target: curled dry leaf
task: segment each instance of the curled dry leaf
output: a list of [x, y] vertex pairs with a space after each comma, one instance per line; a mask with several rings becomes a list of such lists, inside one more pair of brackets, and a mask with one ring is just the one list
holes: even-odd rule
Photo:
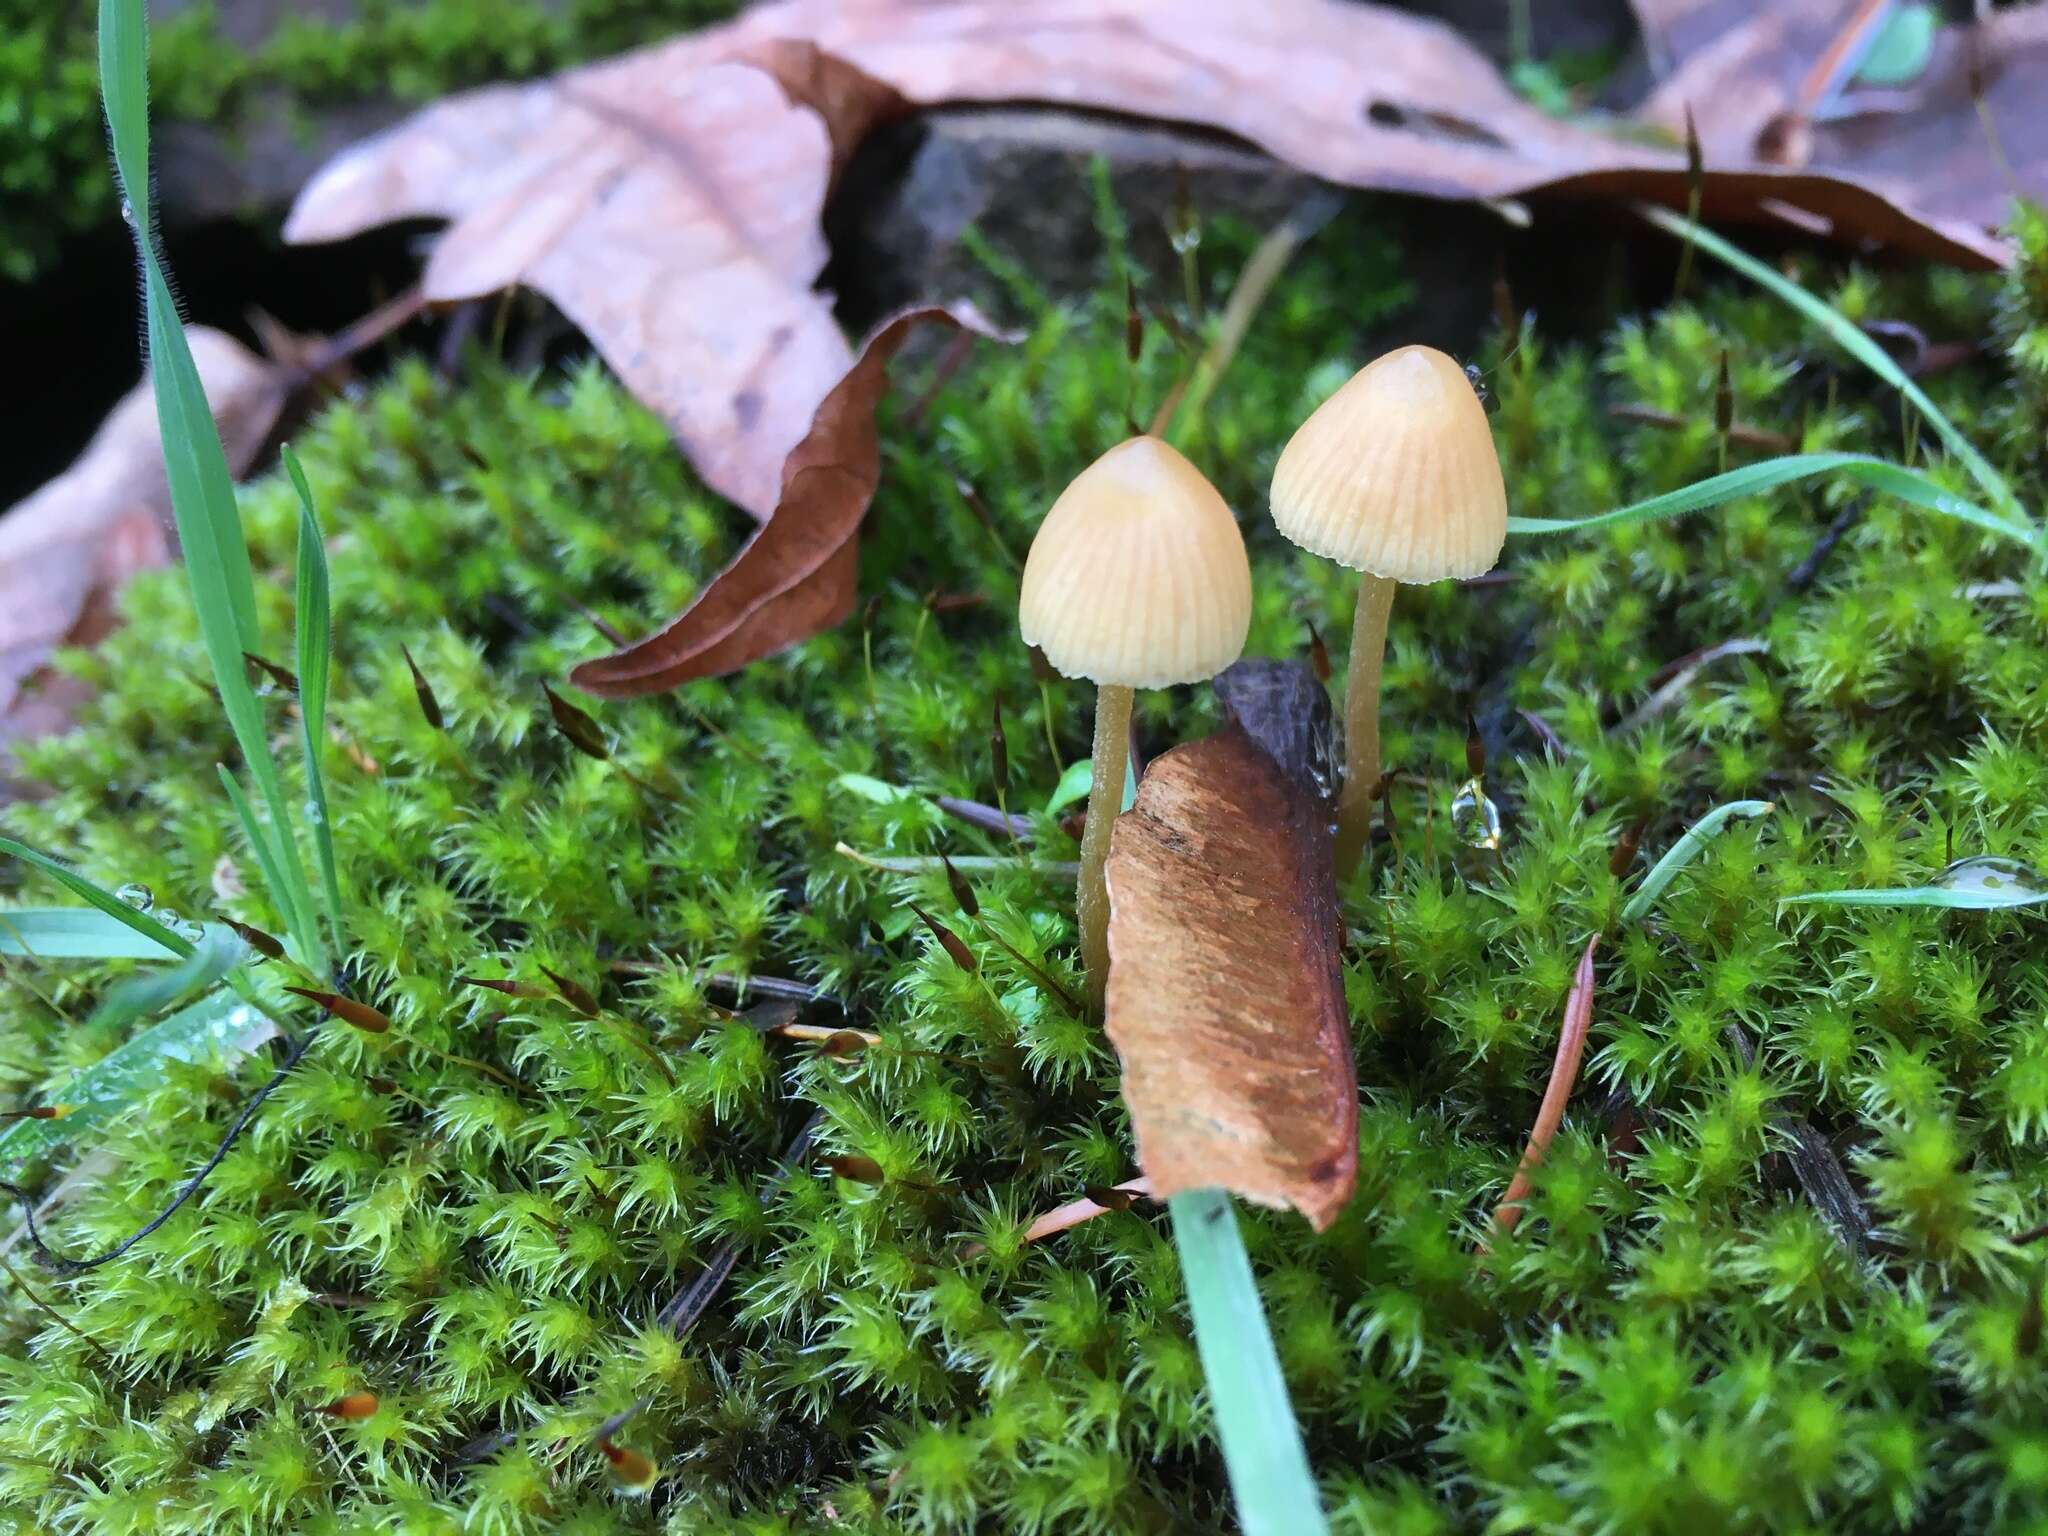
[[1123, 1095], [1130, 1109], [1140, 1163], [1157, 1198], [1218, 1185], [1262, 1205], [1299, 1209], [1319, 1229], [1327, 1228], [1352, 1193], [1356, 1178], [1358, 1104], [1339, 958], [1328, 801], [1288, 777], [1240, 723], [1215, 736], [1173, 749], [1151, 763], [1134, 804], [1116, 823], [1107, 867], [1111, 904], [1107, 1028], [1123, 1062]]
[[576, 667], [570, 677], [576, 686], [598, 697], [623, 698], [669, 689], [692, 679], [725, 674], [843, 621], [853, 611], [857, 573], [856, 535], [879, 483], [881, 460], [873, 409], [886, 385], [886, 365], [916, 326], [929, 321], [944, 322], [981, 335], [1000, 336], [972, 307], [906, 309], [883, 323], [818, 408], [809, 431], [787, 458], [779, 501], [768, 522], [680, 617], [645, 640]]
[[[123, 397], [75, 464], [0, 518], [0, 781], [5, 781], [9, 744], [64, 728], [84, 691], [45, 670], [49, 656], [58, 646], [95, 644], [116, 626], [115, 594], [129, 575], [167, 562], [175, 544], [152, 390], [146, 379]], [[289, 377], [220, 331], [196, 326], [188, 332], [192, 351], [234, 473], [246, 471], [271, 430], [288, 392]]]

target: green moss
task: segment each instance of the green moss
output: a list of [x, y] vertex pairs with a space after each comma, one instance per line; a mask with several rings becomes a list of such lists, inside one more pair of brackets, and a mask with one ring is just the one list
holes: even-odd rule
[[[332, 530], [339, 725], [331, 791], [357, 947], [350, 984], [396, 1021], [381, 1039], [332, 1027], [196, 1202], [122, 1264], [42, 1287], [111, 1362], [7, 1290], [0, 1491], [25, 1531], [1162, 1531], [1223, 1525], [1228, 1505], [1163, 1217], [1143, 1207], [1025, 1247], [1020, 1222], [1132, 1166], [1105, 1042], [962, 918], [983, 968], [967, 975], [908, 916], [905, 898], [951, 912], [941, 879], [879, 876], [833, 852], [1002, 851], [926, 797], [989, 796], [988, 699], [1004, 695], [1015, 804], [1039, 805], [1087, 732], [1086, 689], [1054, 683], [1048, 723], [1013, 625], [1017, 555], [1058, 486], [1123, 431], [1122, 293], [1093, 303], [1040, 308], [1019, 347], [981, 349], [922, 421], [887, 411], [885, 483], [862, 554], [868, 616], [726, 680], [596, 712], [642, 789], [554, 733], [538, 686], [598, 647], [578, 603], [633, 632], [686, 602], [746, 533], [686, 472], [657, 424], [594, 368], [531, 378], [480, 359], [459, 386], [414, 363], [323, 413], [299, 444]], [[1262, 1214], [1247, 1233], [1314, 1461], [1344, 1531], [2028, 1530], [2048, 1515], [2047, 1390], [2027, 1312], [2039, 1262], [2010, 1241], [2043, 1213], [2048, 975], [2031, 916], [1776, 907], [1784, 894], [1924, 879], [1956, 850], [2048, 863], [2048, 585], [1980, 532], [1869, 504], [1806, 590], [1785, 583], [1854, 492], [1822, 487], [1665, 524], [1512, 545], [1504, 586], [1405, 590], [1395, 614], [1385, 738], [1398, 840], [1350, 890], [1347, 970], [1363, 1103], [1359, 1195], [1329, 1234]], [[1533, 337], [1489, 374], [1514, 503], [1558, 517], [1590, 512], [1710, 473], [1714, 366], [1729, 351], [1741, 417], [1812, 447], [1899, 449], [1890, 401], [1766, 299], [1724, 289], [1578, 349]], [[211, 771], [230, 752], [178, 578], [134, 584], [126, 631], [69, 665], [101, 691], [78, 732], [30, 754], [52, 798], [6, 811], [7, 828], [197, 912], [237, 849]], [[1273, 298], [1188, 449], [1246, 515], [1258, 586], [1250, 649], [1278, 655], [1347, 630], [1352, 581], [1280, 543], [1256, 512], [1277, 446], [1359, 358], [1357, 295], [1387, 290], [1351, 223], [1325, 234]], [[2048, 308], [2033, 264], [2010, 282], [1807, 272], [1846, 308], [2009, 344], [1927, 384], [2041, 507], [2040, 373], [2028, 359]], [[1777, 813], [1727, 828], [1639, 928], [1605, 947], [1585, 1080], [1517, 1231], [1473, 1255], [1536, 1109], [1577, 950], [1619, 903], [1610, 851], [1638, 817], [1650, 858], [1711, 803], [1766, 795]], [[98, 1246], [152, 1215], [269, 1067], [174, 1068], [50, 1216], [62, 1247]], [[0, 974], [0, 1080], [10, 1101], [49, 1095], [110, 1044], [81, 1024], [108, 974], [54, 963]], [[841, 1059], [729, 1018], [710, 974], [795, 976], [828, 989], [886, 1045]], [[1024, 955], [1073, 987], [1069, 889], [1020, 865], [977, 879], [983, 909]], [[1507, 838], [1497, 857], [1451, 842], [1468, 705], [1487, 723]], [[244, 496], [274, 648], [285, 649], [294, 500], [272, 480]], [[1794, 1176], [1798, 1137], [1840, 1158], [1879, 1235], [1852, 1249]], [[588, 1431], [644, 1395], [651, 1404], [620, 1437], [666, 1469], [651, 1501], [614, 1490]], [[1715, 662], [1655, 719], [1619, 728], [1666, 661], [1740, 634], [1768, 648]], [[722, 1297], [682, 1343], [651, 1319], [728, 1242], [740, 1258]], [[608, 1021], [461, 985], [474, 974], [544, 982], [544, 966], [601, 991]], [[763, 1198], [776, 1154], [815, 1110], [822, 1150], [879, 1164], [882, 1185], [807, 1166]], [[1154, 751], [1215, 721], [1200, 689], [1147, 695], [1140, 725]], [[1700, 424], [1672, 433], [1611, 421], [1612, 402], [1645, 402]], [[433, 680], [449, 730], [421, 719], [399, 644]], [[1155, 334], [1140, 395], [1161, 395], [1179, 362]], [[1550, 759], [1514, 711], [1546, 719], [1569, 755]], [[850, 773], [916, 790], [880, 800], [839, 783]], [[379, 1398], [365, 1419], [319, 1411], [360, 1389]], [[981, 488], [993, 535], [952, 489], [958, 474]], [[981, 607], [927, 609], [931, 592], [983, 593]], [[276, 928], [260, 897], [237, 896], [234, 915]], [[450, 1053], [516, 1074], [517, 1094]]]
[[[737, 0], [363, 0], [349, 22], [285, 16], [273, 34], [251, 51], [222, 36], [212, 4], [189, 5], [153, 25], [154, 108], [161, 121], [214, 123], [233, 130], [253, 97], [281, 93], [296, 107], [383, 98], [424, 102], [465, 86], [544, 73], [723, 19], [737, 9]], [[7, 212], [0, 214], [0, 278], [27, 281], [44, 269], [65, 237], [116, 217], [99, 102], [92, 4], [51, 6], [47, 0], [0, 0], [0, 193], [6, 193]]]

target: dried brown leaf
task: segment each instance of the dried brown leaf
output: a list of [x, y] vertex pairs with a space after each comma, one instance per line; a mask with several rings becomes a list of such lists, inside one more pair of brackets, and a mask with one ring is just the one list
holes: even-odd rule
[[1111, 905], [1107, 1030], [1119, 1052], [1140, 1162], [1158, 1198], [1218, 1185], [1263, 1205], [1298, 1208], [1319, 1229], [1327, 1228], [1352, 1192], [1356, 1176], [1358, 1104], [1337, 945], [1337, 915], [1327, 803], [1288, 777], [1241, 724], [1158, 757], [1143, 777], [1135, 805], [1116, 824], [1107, 866]]
[[[762, 519], [790, 498], [789, 458], [852, 362], [818, 283], [827, 255], [819, 218], [837, 168], [869, 128], [912, 107], [983, 101], [1039, 101], [1199, 125], [1233, 134], [1329, 182], [1460, 200], [1551, 192], [1685, 205], [1687, 172], [1674, 118], [1668, 146], [1553, 119], [1523, 102], [1478, 52], [1442, 24], [1386, 8], [1321, 0], [1034, 0], [789, 0], [753, 6], [731, 23], [531, 84], [475, 91], [436, 105], [336, 158], [304, 190], [285, 230], [293, 241], [332, 241], [399, 218], [449, 218], [421, 282], [425, 302], [458, 302], [521, 283], [548, 295], [582, 329], [630, 388], [663, 416], [707, 482]], [[1706, 209], [1752, 219], [1800, 208], [1843, 237], [1872, 238], [1974, 265], [2002, 259], [2004, 249], [1968, 220], [1919, 217], [1840, 171], [1825, 177], [1710, 151]], [[837, 583], [823, 583], [819, 611], [836, 612]], [[1928, 189], [1885, 181], [1881, 192], [1900, 197]], [[2024, 71], [2002, 68], [1996, 93]]]
[[583, 663], [570, 674], [576, 686], [599, 697], [627, 697], [673, 688], [690, 679], [725, 674], [843, 621], [853, 610], [857, 569], [856, 534], [880, 479], [880, 451], [872, 411], [886, 383], [885, 365], [919, 323], [940, 320], [987, 336], [999, 334], [970, 307], [909, 309], [884, 322], [870, 337], [860, 356], [818, 408], [811, 431], [786, 460], [782, 498], [769, 521], [684, 613], [659, 633], [608, 656]]
[[[1941, 28], [1920, 78], [1899, 88], [1846, 84], [1864, 29], [1882, 23], [1884, 8], [1866, 0], [1781, 0], [1764, 7], [1747, 0], [1632, 0], [1663, 78], [1637, 114], [1647, 123], [1677, 133], [1688, 106], [1696, 117], [1711, 190], [1726, 191], [1725, 171], [1775, 168], [1854, 181], [1930, 225], [1981, 246], [1982, 232], [2002, 224], [2016, 190], [2038, 199], [2048, 194], [2048, 96], [2039, 83], [2048, 73], [2048, 10], [2038, 5], [1994, 12], [1980, 25]], [[1780, 194], [1784, 202], [1850, 227], [1826, 197]], [[1982, 59], [1983, 105], [1998, 143], [1990, 143], [1969, 83], [1973, 56]], [[1834, 110], [1819, 113], [1830, 94]]]
[[586, 333], [632, 391], [661, 413], [708, 483], [761, 518], [776, 506], [783, 462], [852, 358], [816, 283], [828, 254], [818, 219], [838, 160], [880, 115], [898, 109], [894, 92], [798, 40], [742, 42], [719, 33], [643, 51], [531, 84], [492, 88], [453, 98], [342, 154], [306, 187], [285, 229], [288, 240], [334, 240], [395, 219], [440, 215], [454, 221], [431, 255], [420, 286], [430, 304], [472, 299], [522, 283], [547, 295]]
[[[58, 646], [95, 644], [117, 625], [115, 594], [131, 574], [166, 563], [175, 547], [152, 390], [145, 379], [116, 404], [79, 460], [0, 518], [0, 781], [6, 777], [9, 744], [65, 728], [84, 690], [46, 671], [49, 656]], [[286, 375], [217, 330], [193, 326], [187, 335], [234, 474], [245, 472], [274, 425], [290, 384]]]

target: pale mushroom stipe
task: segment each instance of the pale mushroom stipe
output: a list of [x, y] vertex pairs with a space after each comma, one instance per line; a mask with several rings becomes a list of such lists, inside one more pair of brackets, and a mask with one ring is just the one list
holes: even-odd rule
[[1099, 1004], [1106, 984], [1108, 901], [1103, 868], [1127, 770], [1133, 690], [1207, 680], [1240, 657], [1249, 628], [1251, 603], [1249, 563], [1237, 524], [1219, 493], [1187, 459], [1161, 439], [1141, 435], [1110, 449], [1073, 480], [1043, 519], [1026, 559], [1019, 606], [1020, 632], [1063, 675], [1098, 684], [1091, 791], [1081, 853], [1077, 907], [1082, 951], [1092, 999]]
[[1469, 378], [1454, 360], [1433, 348], [1411, 345], [1386, 354], [1360, 370], [1310, 415], [1282, 451], [1273, 476], [1269, 503], [1277, 529], [1298, 546], [1362, 573], [1351, 646], [1345, 705], [1345, 773], [1339, 802], [1336, 859], [1340, 879], [1354, 867], [1363, 849], [1380, 778], [1378, 708], [1387, 626], [1396, 586], [1480, 575], [1492, 568], [1504, 543], [1507, 511], [1504, 483], [1487, 416]]

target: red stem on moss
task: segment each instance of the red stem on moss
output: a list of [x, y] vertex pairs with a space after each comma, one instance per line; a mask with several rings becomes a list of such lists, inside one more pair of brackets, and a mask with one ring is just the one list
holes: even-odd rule
[[[1578, 1073], [1591, 1018], [1595, 985], [1594, 960], [1600, 936], [1596, 933], [1587, 942], [1566, 1001], [1561, 1033], [1551, 1073], [1529, 1141], [1508, 1190], [1493, 1213], [1492, 1226], [1503, 1234], [1512, 1230], [1521, 1216], [1522, 1202], [1530, 1191], [1532, 1170], [1542, 1161], [1559, 1127]], [[1482, 1238], [1478, 1251], [1483, 1255], [1488, 1247]]]

